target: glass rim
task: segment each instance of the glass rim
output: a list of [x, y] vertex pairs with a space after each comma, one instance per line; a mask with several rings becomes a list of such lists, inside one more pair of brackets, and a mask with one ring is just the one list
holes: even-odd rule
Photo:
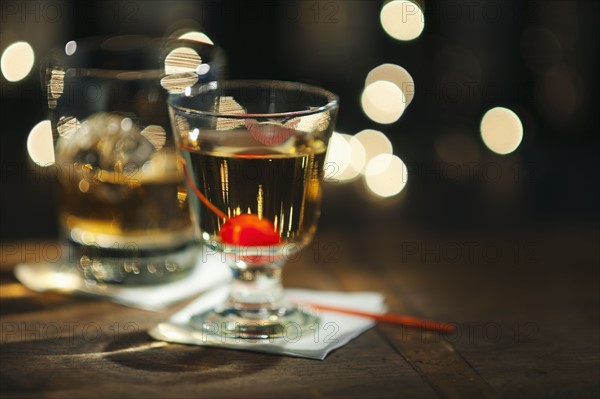
[[[189, 115], [193, 115], [203, 117], [213, 117], [239, 120], [257, 118], [288, 118], [306, 116], [336, 109], [339, 107], [339, 96], [330, 91], [314, 85], [298, 82], [264, 79], [244, 79], [240, 80], [227, 80], [216, 82], [205, 83], [200, 88], [195, 89], [196, 93], [189, 95], [185, 93], [169, 93], [167, 100], [168, 107], [184, 112]], [[178, 105], [173, 102], [176, 98], [192, 97], [203, 94], [206, 88], [211, 88], [219, 84], [221, 88], [242, 87], [241, 86], [266, 88], [267, 87], [287, 87], [302, 92], [311, 93], [324, 96], [328, 101], [327, 103], [318, 107], [312, 109], [272, 113], [251, 113], [237, 114], [203, 111]]]
[[[53, 47], [40, 61], [40, 68], [43, 72], [48, 68], [55, 68], [81, 76], [87, 76], [103, 78], [111, 78], [127, 80], [134, 79], [153, 79], [165, 77], [164, 66], [158, 62], [162, 53], [170, 47], [188, 47], [198, 51], [203, 48], [209, 49], [218, 57], [224, 57], [222, 48], [216, 45], [183, 38], [166, 37], [137, 34], [123, 34], [121, 35], [103, 35], [91, 36], [73, 39], [79, 52], [75, 51], [72, 55], [66, 54], [63, 47]], [[77, 65], [82, 56], [80, 50], [84, 51], [84, 57], [89, 57], [90, 52], [99, 54], [103, 52], [117, 54], [126, 54], [132, 51], [139, 51], [149, 55], [156, 55], [156, 64], [146, 67], [124, 67], [118, 68], [101, 66], [94, 62], [87, 65]]]

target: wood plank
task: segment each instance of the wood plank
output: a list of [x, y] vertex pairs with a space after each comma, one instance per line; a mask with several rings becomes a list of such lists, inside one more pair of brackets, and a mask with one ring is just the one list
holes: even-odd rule
[[[377, 328], [384, 338], [417, 372], [441, 398], [462, 398], [469, 397], [486, 399], [497, 397], [489, 385], [466, 360], [455, 351], [451, 344], [438, 334], [426, 333], [402, 326], [380, 324]], [[394, 276], [390, 276], [389, 270], [381, 263], [381, 257], [377, 255], [377, 251], [364, 251], [364, 247], [375, 248], [369, 245], [369, 237], [359, 237], [355, 235], [338, 241], [338, 245], [345, 246], [341, 252], [345, 257], [332, 266], [332, 270], [346, 286], [348, 290], [375, 289], [386, 294], [386, 299], [391, 311], [395, 312], [412, 314], [410, 305], [399, 299], [398, 290]], [[353, 278], [347, 278], [348, 271], [345, 267], [351, 259], [363, 265], [363, 269], [357, 268], [352, 268]]]
[[[28, 392], [33, 396], [46, 392], [45, 397], [63, 397], [73, 395], [77, 397], [120, 397], [127, 396], [168, 397], [174, 394], [178, 397], [309, 397], [365, 397], [374, 392], [381, 392], [381, 397], [395, 397], [395, 392], [402, 390], [412, 397], [427, 397], [420, 394], [422, 386], [417, 378], [412, 385], [404, 376], [413, 373], [412, 369], [390, 351], [387, 345], [373, 331], [366, 334], [366, 339], [354, 341], [342, 350], [334, 353], [324, 362], [237, 351], [169, 344], [154, 341], [142, 334], [127, 337], [117, 343], [103, 337], [99, 342], [91, 343], [77, 337], [72, 341], [41, 340], [33, 342], [4, 345], [2, 359], [4, 364], [1, 377], [3, 396]], [[68, 342], [71, 349], [64, 348]], [[359, 357], [361, 362], [354, 362]]]
[[478, 398], [485, 399], [498, 397], [493, 389], [482, 377], [455, 349], [451, 344], [438, 334], [419, 331], [413, 329], [387, 325], [380, 325], [379, 329], [388, 341], [442, 398]]
[[[417, 315], [457, 323], [458, 331], [447, 337], [453, 346], [494, 389], [498, 395], [506, 397], [600, 397], [599, 366], [600, 319], [598, 282], [600, 278], [597, 228], [572, 227], [566, 226], [542, 232], [521, 232], [507, 236], [505, 232], [486, 236], [414, 234], [405, 233], [401, 236], [381, 235], [367, 242], [381, 260], [379, 273], [382, 281], [396, 288], [403, 307], [412, 307]], [[466, 255], [454, 262], [439, 260], [431, 253], [418, 253], [403, 260], [400, 252], [383, 251], [395, 245], [398, 249], [402, 243], [422, 246], [421, 250], [435, 248], [438, 254], [450, 253], [450, 245], [471, 243], [494, 246], [500, 249], [501, 256], [492, 262], [480, 254], [474, 258]]]
[[[48, 306], [24, 307], [19, 301], [43, 302], [48, 295], [28, 293], [22, 297], [15, 295], [13, 304], [20, 312], [2, 312], [0, 319], [2, 330], [0, 345], [0, 389], [3, 397], [108, 397], [141, 396], [152, 398], [177, 396], [181, 397], [276, 398], [371, 397], [394, 398], [401, 394], [413, 398], [436, 398], [435, 394], [412, 368], [375, 330], [371, 330], [333, 353], [324, 362], [238, 351], [171, 344], [154, 341], [146, 333], [148, 328], [169, 315], [165, 313], [146, 312], [100, 301], [67, 297], [63, 300], [49, 301]], [[289, 265], [284, 273], [286, 284], [296, 287], [339, 290], [341, 285], [328, 271], [326, 264], [315, 263], [313, 255]]]
[[[359, 231], [320, 233], [314, 246], [303, 251], [302, 258], [285, 266], [284, 277], [285, 286], [329, 290], [375, 290], [385, 294], [391, 311], [457, 323], [460, 333], [444, 337], [381, 324], [332, 354], [323, 362], [228, 350], [169, 344], [153, 341], [145, 331], [169, 313], [155, 313], [126, 308], [105, 302], [48, 294], [35, 294], [16, 286], [8, 265], [0, 273], [0, 395], [11, 397], [94, 397], [98, 396], [195, 397], [372, 397], [449, 398], [460, 397], [595, 398], [600, 396], [599, 326], [598, 287], [599, 274], [598, 227], [588, 230], [577, 228], [519, 234], [478, 237], [395, 231]], [[402, 259], [404, 243], [421, 245], [439, 252], [450, 247], [450, 243], [466, 244], [474, 240], [496, 243], [512, 255], [491, 263], [482, 258], [456, 261], [414, 254]], [[511, 251], [532, 241], [537, 247], [534, 262]], [[73, 331], [68, 330], [69, 323], [79, 323]]]

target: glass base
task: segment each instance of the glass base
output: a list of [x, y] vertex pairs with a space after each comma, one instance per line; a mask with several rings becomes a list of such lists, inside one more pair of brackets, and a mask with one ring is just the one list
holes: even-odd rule
[[74, 265], [86, 282], [113, 285], [140, 286], [162, 284], [175, 281], [188, 276], [192, 271], [196, 263], [201, 248], [196, 243], [192, 242], [174, 248], [154, 249], [137, 249], [133, 250], [104, 248], [83, 245], [78, 243], [69, 242], [69, 256], [68, 263]]
[[192, 317], [190, 321], [194, 328], [203, 332], [203, 336], [217, 340], [222, 341], [228, 338], [239, 339], [266, 340], [283, 339], [288, 338], [292, 340], [313, 329], [319, 319], [316, 315], [291, 305], [261, 307], [237, 306], [231, 303], [225, 303], [224, 305], [210, 311]]

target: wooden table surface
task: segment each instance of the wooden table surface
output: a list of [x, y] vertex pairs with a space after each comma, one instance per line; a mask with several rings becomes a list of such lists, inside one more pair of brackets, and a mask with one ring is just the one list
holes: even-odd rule
[[14, 279], [11, 268], [18, 262], [38, 258], [43, 244], [18, 242], [19, 251], [2, 249], [1, 290], [0, 384], [2, 397], [78, 397], [161, 397], [322, 398], [326, 397], [457, 398], [599, 398], [599, 283], [598, 226], [561, 226], [535, 231], [512, 232], [482, 237], [432, 234], [412, 231], [322, 231], [298, 261], [285, 266], [284, 281], [287, 287], [350, 291], [373, 290], [384, 293], [391, 311], [456, 323], [456, 333], [444, 336], [381, 323], [320, 361], [238, 351], [163, 343], [151, 339], [145, 332], [178, 308], [160, 313], [137, 310], [102, 301], [52, 294], [31, 293]]

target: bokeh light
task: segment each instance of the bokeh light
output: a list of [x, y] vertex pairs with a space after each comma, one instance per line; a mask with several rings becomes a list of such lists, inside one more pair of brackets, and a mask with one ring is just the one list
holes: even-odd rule
[[379, 80], [372, 83], [365, 87], [361, 99], [361, 104], [364, 112], [370, 119], [378, 123], [385, 124], [390, 124], [395, 122], [400, 118], [404, 111], [406, 105], [405, 96], [401, 89], [395, 84], [388, 81]]
[[50, 72], [50, 78], [48, 82], [47, 89], [47, 100], [49, 109], [53, 109], [56, 107], [58, 99], [62, 96], [64, 89], [64, 85], [65, 71], [60, 69], [53, 68]]
[[59, 118], [56, 128], [58, 132], [61, 137], [67, 137], [71, 135], [77, 131], [81, 127], [81, 123], [76, 117], [68, 116], [64, 116]]
[[65, 48], [65, 53], [67, 56], [71, 56], [72, 55], [76, 52], [77, 46], [77, 45], [76, 41], [70, 41], [66, 43]]
[[349, 165], [351, 156], [351, 151], [349, 143], [340, 133], [334, 132], [329, 141], [325, 163], [325, 180], [330, 181], [338, 181], [341, 175]]
[[201, 32], [197, 31], [191, 31], [181, 35], [177, 38], [182, 39], [183, 39], [195, 41], [208, 44], [214, 45], [214, 42], [205, 34]]
[[485, 145], [493, 152], [503, 155], [511, 153], [520, 145], [523, 137], [523, 127], [521, 121], [517, 115], [509, 109], [501, 107], [497, 107], [490, 110], [483, 116], [480, 127], [482, 139]]
[[35, 58], [33, 49], [29, 43], [21, 41], [9, 45], [4, 51], [0, 60], [0, 68], [5, 79], [11, 82], [16, 82], [25, 78], [29, 73], [33, 67]]
[[159, 125], [150, 125], [141, 130], [141, 135], [145, 137], [154, 147], [158, 151], [163, 147], [166, 142], [166, 138], [167, 136], [165, 131], [163, 127]]
[[407, 70], [398, 65], [387, 63], [389, 64], [383, 64], [371, 70], [366, 78], [365, 87], [377, 81], [387, 81], [393, 83], [399, 87], [404, 94], [406, 103], [405, 106], [408, 106], [414, 97], [415, 87], [414, 80]]
[[407, 183], [408, 177], [408, 173], [407, 168], [403, 161], [397, 156], [390, 154], [380, 154], [369, 161], [366, 167], [365, 174], [365, 183], [368, 189], [374, 194], [380, 197], [390, 197], [398, 194], [403, 190]]
[[366, 161], [366, 152], [360, 141], [351, 135], [334, 132], [329, 142], [326, 161], [325, 159], [325, 180], [333, 182], [341, 182], [354, 180], [359, 176], [365, 165]]
[[45, 120], [35, 125], [30, 132], [27, 141], [27, 147], [28, 153], [33, 162], [41, 166], [48, 166], [54, 164], [55, 161], [51, 122], [49, 120]]
[[210, 65], [206, 63], [205, 64], [201, 64], [197, 67], [196, 72], [199, 75], [206, 75], [210, 70]]
[[121, 130], [126, 131], [130, 131], [133, 126], [133, 122], [131, 119], [131, 118], [126, 117], [122, 119], [120, 123]]
[[407, 41], [413, 40], [420, 36], [425, 26], [424, 15], [419, 5], [412, 1], [406, 0], [394, 0], [384, 5], [382, 9], [380, 15], [381, 24], [386, 33], [396, 40]]
[[348, 142], [350, 147], [351, 155], [350, 163], [348, 167], [344, 173], [344, 175], [351, 175], [350, 179], [353, 179], [359, 175], [363, 171], [366, 166], [366, 153], [365, 149], [360, 140], [358, 140], [355, 136], [345, 135], [344, 137]]
[[165, 89], [171, 93], [177, 94], [184, 93], [186, 89], [192, 86], [197, 83], [199, 79], [197, 74], [194, 72], [186, 72], [188, 73], [174, 74], [168, 75], [162, 78], [160, 82], [161, 86]]
[[[365, 152], [365, 167], [368, 162], [376, 156], [382, 154], [392, 154], [393, 150], [392, 144], [385, 134], [379, 131], [370, 129], [365, 129], [355, 135], [354, 139], [360, 142]], [[363, 168], [361, 172], [364, 174], [365, 169]]]
[[165, 75], [195, 72], [202, 62], [200, 55], [193, 49], [188, 47], [178, 47], [170, 52], [165, 59]]

